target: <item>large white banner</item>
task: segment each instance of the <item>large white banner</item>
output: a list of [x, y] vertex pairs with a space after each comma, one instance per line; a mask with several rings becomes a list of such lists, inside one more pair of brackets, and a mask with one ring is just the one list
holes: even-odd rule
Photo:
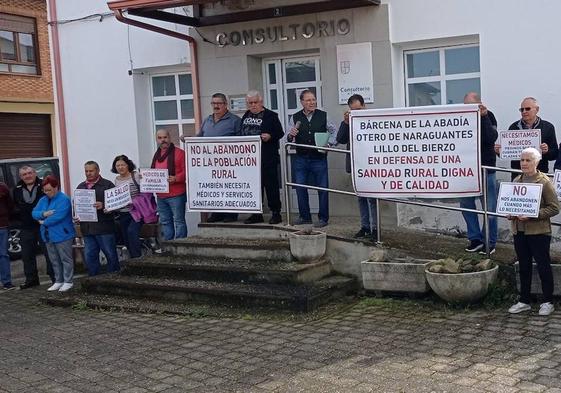
[[186, 138], [185, 144], [186, 156], [188, 199], [187, 207], [189, 211], [210, 212], [237, 212], [262, 213], [261, 172], [261, 141], [260, 136], [246, 136], [244, 137], [228, 137]]
[[372, 44], [369, 42], [351, 44], [337, 45], [338, 80], [339, 96], [339, 104], [347, 104], [348, 99], [351, 95], [356, 94], [362, 95], [366, 103], [370, 103], [374, 102], [373, 74], [372, 59]]
[[480, 148], [480, 121], [478, 105], [448, 105], [439, 106], [351, 111], [351, 144], [353, 184], [357, 195], [367, 197], [454, 198], [481, 195]]

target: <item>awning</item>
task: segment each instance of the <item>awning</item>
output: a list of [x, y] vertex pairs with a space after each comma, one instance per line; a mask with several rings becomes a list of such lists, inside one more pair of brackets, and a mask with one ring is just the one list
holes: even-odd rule
[[[379, 5], [382, 0], [328, 0], [260, 9], [255, 9], [219, 15], [207, 16], [201, 16], [200, 5], [220, 2], [215, 0], [115, 0], [108, 3], [109, 8], [114, 11], [127, 12], [132, 15], [195, 27], [210, 26], [232, 23], [245, 22], [263, 19], [294, 16], [361, 7]], [[193, 17], [163, 11], [167, 8], [193, 6]]]

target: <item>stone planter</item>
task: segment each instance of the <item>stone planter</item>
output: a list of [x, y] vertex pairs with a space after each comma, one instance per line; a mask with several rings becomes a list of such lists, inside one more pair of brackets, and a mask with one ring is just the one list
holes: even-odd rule
[[313, 231], [309, 233], [302, 231], [289, 233], [289, 241], [291, 254], [301, 263], [308, 263], [320, 259], [325, 254], [326, 248], [326, 233], [319, 231]]
[[497, 277], [498, 271], [498, 266], [493, 267], [492, 269], [478, 272], [449, 274], [447, 273], [434, 273], [427, 270], [430, 265], [429, 263], [425, 269], [426, 278], [432, 290], [445, 301], [459, 303], [471, 303], [482, 299], [487, 294], [489, 286], [494, 282]]
[[397, 258], [392, 261], [365, 261], [361, 262], [362, 277], [364, 289], [372, 291], [383, 291], [394, 292], [417, 293], [422, 294], [427, 293], [430, 289], [425, 276], [425, 266], [431, 261], [420, 259], [401, 259]]
[[[554, 282], [554, 291], [553, 295], [557, 296], [561, 295], [561, 264], [557, 264], [551, 263]], [[542, 294], [541, 281], [537, 269], [537, 264], [533, 263], [532, 275], [531, 294]], [[520, 291], [519, 263], [517, 261], [514, 265], [514, 268], [516, 276], [516, 283], [518, 291]]]

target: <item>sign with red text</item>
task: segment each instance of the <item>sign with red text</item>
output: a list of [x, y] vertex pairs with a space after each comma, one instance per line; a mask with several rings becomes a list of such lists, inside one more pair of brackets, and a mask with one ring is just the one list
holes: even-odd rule
[[532, 147], [541, 152], [540, 146], [541, 142], [541, 129], [527, 129], [525, 130], [515, 130], [499, 131], [499, 138], [498, 143], [501, 147], [500, 154], [500, 159], [510, 159], [519, 160], [522, 152], [524, 149]]
[[129, 183], [125, 183], [121, 185], [104, 191], [105, 200], [104, 207], [106, 211], [112, 211], [123, 208], [127, 206], [132, 203], [130, 192], [130, 187]]
[[246, 136], [242, 137], [227, 137], [185, 138], [187, 175], [188, 199], [187, 207], [189, 211], [262, 213], [261, 172], [261, 136]]
[[534, 183], [513, 183], [501, 182], [500, 185], [497, 206], [497, 213], [514, 216], [538, 217], [543, 185]]
[[476, 196], [481, 194], [480, 127], [479, 109], [477, 105], [447, 105], [443, 106], [417, 107], [389, 109], [361, 110], [351, 112], [351, 148], [353, 185], [358, 196], [372, 197], [454, 198], [468, 196]]
[[168, 169], [141, 168], [140, 171], [140, 192], [145, 193], [169, 193]]

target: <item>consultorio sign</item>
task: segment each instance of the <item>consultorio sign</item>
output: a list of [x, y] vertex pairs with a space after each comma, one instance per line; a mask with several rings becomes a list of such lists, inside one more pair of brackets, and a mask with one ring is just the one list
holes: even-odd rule
[[302, 39], [311, 39], [315, 37], [321, 37], [344, 36], [349, 34], [351, 30], [351, 22], [347, 19], [343, 18], [326, 21], [309, 22], [302, 24], [296, 23], [285, 25], [279, 25], [238, 31], [226, 32], [221, 32], [216, 35], [216, 42], [220, 47], [231, 46], [246, 46], [256, 44], [262, 44], [266, 42], [279, 42]]

